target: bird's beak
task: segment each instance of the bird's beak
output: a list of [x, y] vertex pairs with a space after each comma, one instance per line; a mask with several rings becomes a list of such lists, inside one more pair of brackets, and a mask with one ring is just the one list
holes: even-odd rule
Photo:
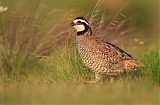
[[74, 26], [75, 25], [73, 21], [70, 25], [70, 26]]

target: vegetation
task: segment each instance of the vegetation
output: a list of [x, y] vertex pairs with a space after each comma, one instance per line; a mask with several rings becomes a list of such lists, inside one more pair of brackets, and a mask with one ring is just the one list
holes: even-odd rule
[[160, 70], [159, 72], [160, 68], [160, 57], [158, 52], [151, 52], [144, 55], [144, 61], [146, 62], [146, 66], [143, 70], [143, 72], [145, 75], [150, 77], [151, 79], [152, 77], [153, 82], [155, 82], [159, 84], [160, 84]]
[[[0, 12], [0, 95], [0, 104], [52, 104], [50, 103], [59, 104], [88, 104], [124, 104], [133, 105], [138, 104], [147, 105], [158, 105], [159, 101], [158, 94], [159, 94], [160, 76], [160, 59], [158, 47], [155, 46], [159, 41], [157, 37], [158, 32], [154, 32], [155, 29], [152, 29], [150, 25], [155, 18], [153, 12], [147, 11], [145, 7], [151, 3], [147, 2], [144, 7], [141, 3], [137, 7], [138, 1], [130, 3], [133, 5], [130, 7], [120, 6], [120, 10], [107, 8], [108, 15], [101, 2], [93, 1], [91, 2], [87, 0], [84, 2], [78, 0], [76, 5], [73, 0], [63, 1], [64, 3], [59, 4], [58, 0], [53, 1], [47, 0], [48, 2], [40, 0], [35, 0], [21, 1], [17, 0], [13, 1], [5, 0], [0, 5], [10, 6], [5, 10], [7, 11]], [[139, 57], [144, 61], [145, 67], [140, 68], [141, 74], [140, 76], [134, 76], [132, 80], [121, 77], [112, 84], [105, 80], [95, 84], [84, 84], [84, 81], [94, 79], [93, 73], [84, 65], [79, 56], [75, 47], [75, 33], [68, 27], [70, 22], [74, 16], [87, 14], [89, 10], [87, 17], [90, 21], [95, 34], [96, 33], [102, 36], [97, 36], [105, 41], [109, 41], [116, 44], [121, 47]], [[141, 20], [143, 16], [138, 13], [138, 17], [133, 16], [129, 16], [136, 9], [137, 9], [146, 16], [151, 16], [147, 19]], [[154, 10], [155, 3], [147, 8]], [[79, 3], [84, 4], [82, 7], [77, 7]], [[78, 10], [82, 10], [82, 13], [78, 14]], [[128, 15], [128, 18], [122, 13], [124, 12]], [[153, 33], [150, 35], [146, 35], [146, 33]], [[145, 27], [141, 24], [145, 22]], [[25, 7], [23, 11], [20, 8]], [[90, 2], [90, 6], [86, 5]], [[125, 8], [129, 9], [125, 12]], [[140, 27], [137, 29], [133, 28], [135, 27]], [[81, 9], [85, 7], [85, 10]], [[140, 18], [141, 22], [138, 22]]]

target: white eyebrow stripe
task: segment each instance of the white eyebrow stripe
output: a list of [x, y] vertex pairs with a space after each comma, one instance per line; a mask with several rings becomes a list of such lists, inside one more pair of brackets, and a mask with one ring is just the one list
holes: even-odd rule
[[89, 24], [89, 23], [82, 19], [76, 19], [72, 22], [77, 23], [78, 21], [85, 22], [88, 26]]

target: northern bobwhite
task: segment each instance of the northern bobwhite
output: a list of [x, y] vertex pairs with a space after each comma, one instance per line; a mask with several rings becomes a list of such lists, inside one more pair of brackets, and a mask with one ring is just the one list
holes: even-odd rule
[[76, 17], [71, 24], [76, 30], [77, 32], [76, 39], [76, 43], [78, 51], [82, 60], [86, 66], [92, 70], [95, 74], [95, 80], [93, 81], [89, 81], [92, 82], [90, 83], [99, 81], [104, 74], [108, 76], [115, 76], [119, 74], [124, 72], [136, 70], [140, 65], [136, 64], [137, 59], [136, 59], [129, 54], [124, 51], [118, 47], [108, 42], [103, 42], [96, 37], [92, 32], [91, 28], [87, 20], [82, 17]]

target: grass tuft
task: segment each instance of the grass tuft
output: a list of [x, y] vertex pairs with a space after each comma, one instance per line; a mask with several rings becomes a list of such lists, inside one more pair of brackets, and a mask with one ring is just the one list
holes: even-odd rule
[[146, 76], [151, 78], [152, 79], [154, 83], [156, 83], [160, 84], [160, 56], [158, 52], [150, 52], [144, 55], [145, 68], [144, 66], [143, 71], [143, 72]]
[[92, 74], [86, 66], [85, 68], [85, 66], [81, 60], [81, 59], [77, 51], [72, 45], [72, 47], [67, 46], [69, 47], [63, 47], [59, 48], [51, 54], [52, 55], [43, 60], [45, 63], [45, 65], [47, 77], [51, 82], [59, 82], [59, 81], [67, 83], [82, 81], [87, 80], [91, 78], [92, 78]]

